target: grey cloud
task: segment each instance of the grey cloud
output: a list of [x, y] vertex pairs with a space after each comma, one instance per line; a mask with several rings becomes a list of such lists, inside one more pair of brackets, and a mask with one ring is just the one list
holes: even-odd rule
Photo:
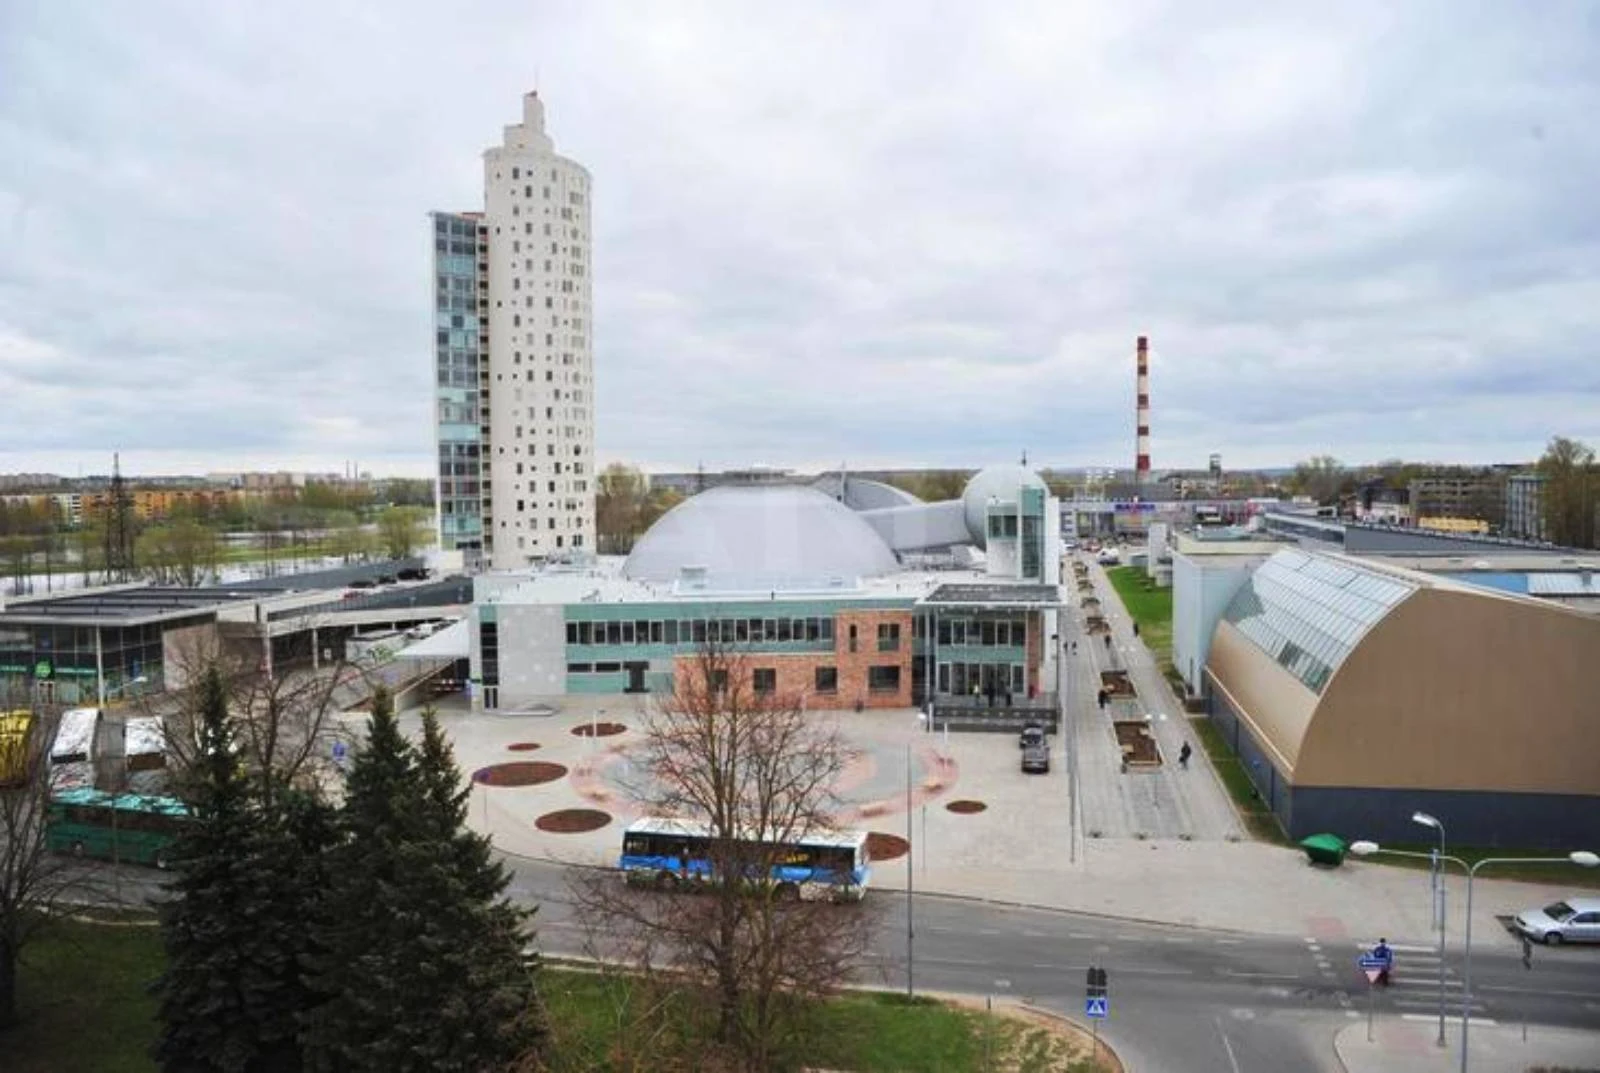
[[[1599, 25], [1592, 4], [1543, 4], [1538, 19], [1497, 3], [1351, 4], [1325, 10], [1178, 4], [588, 5], [501, 3], [443, 22], [436, 8], [147, 4], [125, 11], [62, 2], [9, 9], [0, 48], [0, 391], [29, 400], [0, 441], [0, 470], [52, 452], [144, 448], [176, 459], [381, 458], [418, 473], [429, 471], [428, 210], [478, 204], [480, 159], [537, 75], [557, 145], [594, 173], [598, 430], [601, 455], [657, 464], [982, 463], [1027, 449], [1040, 462], [1125, 463], [1132, 454], [1132, 337], [1155, 340], [1156, 464], [1200, 464], [1211, 449], [1240, 464], [1286, 463], [1310, 453], [1529, 458], [1553, 432], [1600, 440], [1600, 205], [1591, 190], [1600, 169]], [[66, 401], [89, 418], [61, 423], [49, 411]]]

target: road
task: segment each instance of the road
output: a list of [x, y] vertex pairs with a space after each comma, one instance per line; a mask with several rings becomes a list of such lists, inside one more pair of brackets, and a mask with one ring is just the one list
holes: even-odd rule
[[[1355, 963], [1358, 947], [1260, 935], [1128, 922], [1102, 917], [918, 894], [915, 907], [914, 984], [918, 991], [956, 992], [1026, 1001], [1082, 1021], [1085, 971], [1092, 964], [1108, 969], [1111, 1013], [1102, 1033], [1139, 1073], [1273, 1073], [1286, 1069], [1340, 1073], [1330, 1042], [1336, 1029], [1366, 1016], [1368, 988]], [[1475, 936], [1473, 1021], [1516, 1025], [1527, 1019], [1534, 1037], [1541, 1024], [1600, 1030], [1600, 947], [1534, 948], [1533, 969], [1523, 969], [1520, 944], [1508, 933], [1492, 932]], [[566, 895], [569, 867], [507, 856], [514, 899], [538, 907], [539, 947], [550, 955], [583, 955], [585, 934]], [[1438, 960], [1429, 950], [1398, 945], [1394, 985], [1373, 995], [1377, 1014], [1435, 1022], [1438, 1008]], [[897, 892], [873, 892], [883, 919], [862, 983], [903, 989], [906, 979], [905, 896]], [[146, 869], [124, 868], [119, 874], [122, 899], [136, 904], [155, 897], [162, 875]], [[1459, 940], [1454, 938], [1446, 957], [1447, 1031], [1456, 1038], [1461, 995]], [[109, 868], [99, 875], [106, 895]]]
[[[1358, 947], [1248, 934], [1125, 922], [1110, 918], [918, 895], [915, 908], [914, 981], [917, 991], [947, 991], [1025, 1000], [1082, 1021], [1085, 974], [1091, 964], [1108, 969], [1112, 1014], [1102, 1033], [1140, 1071], [1264, 1073], [1286, 1069], [1340, 1071], [1330, 1045], [1334, 1030], [1366, 1016], [1367, 985], [1355, 963]], [[1491, 933], [1474, 937], [1474, 1023], [1553, 1025], [1600, 1030], [1600, 948], [1535, 949], [1533, 970], [1522, 968], [1520, 946], [1509, 934]], [[552, 954], [583, 952], [583, 931], [564, 895], [567, 869], [548, 863], [509, 858], [517, 900], [542, 905], [537, 921], [541, 948]], [[1437, 1020], [1438, 959], [1427, 950], [1398, 946], [1395, 984], [1373, 995], [1377, 1015]], [[902, 988], [906, 979], [905, 897], [877, 891], [884, 920], [862, 983]], [[1453, 1040], [1459, 1031], [1461, 987], [1458, 945], [1446, 957], [1447, 1028]]]

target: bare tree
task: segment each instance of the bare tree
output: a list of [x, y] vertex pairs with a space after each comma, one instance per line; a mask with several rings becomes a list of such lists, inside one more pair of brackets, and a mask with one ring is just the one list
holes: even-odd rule
[[[86, 893], [88, 874], [68, 857], [50, 853], [47, 826], [51, 789], [50, 753], [59, 718], [57, 713], [34, 709], [25, 723], [14, 716], [9, 725], [0, 725], [0, 1030], [14, 1025], [18, 1016], [18, 983], [17, 968], [21, 952], [69, 895]], [[9, 704], [0, 697], [0, 709], [23, 710], [24, 706]]]
[[634, 794], [653, 814], [702, 822], [709, 828], [711, 876], [692, 884], [688, 876], [666, 878], [663, 887], [695, 886], [697, 896], [675, 896], [621, 884], [613, 874], [577, 880], [575, 894], [598, 954], [652, 976], [662, 972], [709, 994], [715, 1037], [750, 1068], [764, 1069], [795, 1033], [815, 1001], [847, 983], [860, 964], [874, 926], [871, 907], [802, 899], [802, 888], [769, 879], [794, 841], [834, 830], [837, 801], [831, 789], [852, 754], [829, 717], [805, 711], [800, 696], [757, 691], [746, 659], [716, 642], [703, 648], [670, 694], [645, 718], [643, 747], [633, 756]]
[[229, 648], [214, 634], [200, 632], [175, 644], [172, 663], [174, 688], [164, 693], [140, 696], [140, 708], [162, 718], [171, 765], [180, 779], [198, 755], [201, 720], [201, 687], [206, 669], [215, 665], [224, 679], [240, 760], [256, 782], [264, 801], [270, 803], [282, 787], [314, 788], [326, 786], [334, 771], [333, 743], [348, 738], [338, 718], [343, 708], [341, 690], [365, 668], [343, 660], [312, 669], [304, 667], [266, 669], [252, 653]]

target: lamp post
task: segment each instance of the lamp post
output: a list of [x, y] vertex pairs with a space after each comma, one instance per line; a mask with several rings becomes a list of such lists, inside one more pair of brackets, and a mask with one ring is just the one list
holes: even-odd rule
[[[1554, 864], [1568, 863], [1590, 868], [1600, 866], [1600, 854], [1581, 850], [1570, 852], [1566, 857], [1534, 858], [1484, 858], [1470, 864], [1459, 858], [1441, 854], [1439, 860], [1459, 865], [1467, 875], [1466, 923], [1464, 937], [1461, 1045], [1459, 1070], [1463, 1073], [1468, 1071], [1469, 1029], [1472, 996], [1471, 985], [1471, 958], [1473, 881], [1478, 870], [1487, 865]], [[1385, 850], [1378, 843], [1362, 840], [1351, 843], [1350, 852], [1362, 857], [1380, 854], [1426, 859], [1432, 859], [1430, 855], [1397, 850]]]
[[1438, 832], [1439, 846], [1434, 852], [1432, 874], [1433, 910], [1436, 916], [1439, 964], [1438, 973], [1439, 1001], [1438, 1031], [1436, 1045], [1443, 1048], [1446, 1044], [1446, 1010], [1445, 969], [1446, 911], [1443, 876], [1443, 858], [1445, 854], [1446, 838], [1444, 825], [1439, 819], [1428, 813], [1416, 811], [1411, 818], [1414, 823], [1434, 829]]

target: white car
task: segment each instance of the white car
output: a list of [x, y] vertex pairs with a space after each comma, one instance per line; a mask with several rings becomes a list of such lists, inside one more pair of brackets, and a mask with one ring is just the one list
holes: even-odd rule
[[1106, 547], [1099, 552], [1097, 556], [1097, 563], [1104, 565], [1114, 565], [1120, 562], [1120, 555], [1118, 549], [1111, 547]]
[[1525, 911], [1516, 915], [1513, 922], [1515, 929], [1531, 939], [1550, 945], [1558, 945], [1564, 942], [1600, 942], [1600, 897], [1567, 898], [1539, 909]]

